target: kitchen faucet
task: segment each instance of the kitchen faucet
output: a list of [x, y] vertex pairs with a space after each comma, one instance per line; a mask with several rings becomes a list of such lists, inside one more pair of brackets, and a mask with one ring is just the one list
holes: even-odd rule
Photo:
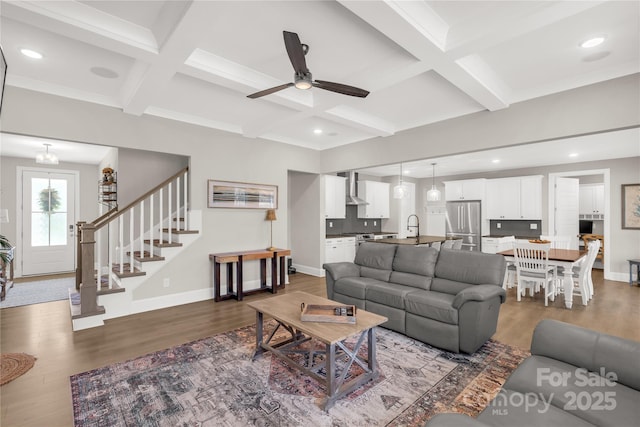
[[[419, 224], [419, 218], [416, 214], [412, 214], [411, 216], [410, 214], [407, 220], [407, 231], [410, 231], [411, 228], [416, 228], [416, 238], [418, 242], [419, 240], [420, 233]], [[411, 217], [415, 217], [416, 219], [416, 225], [410, 225], [410, 221]]]

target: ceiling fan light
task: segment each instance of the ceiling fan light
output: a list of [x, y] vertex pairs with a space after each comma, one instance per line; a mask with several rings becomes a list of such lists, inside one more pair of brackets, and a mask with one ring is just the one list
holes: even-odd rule
[[311, 82], [304, 80], [299, 80], [295, 82], [295, 87], [299, 89], [306, 90], [311, 88], [312, 86]]

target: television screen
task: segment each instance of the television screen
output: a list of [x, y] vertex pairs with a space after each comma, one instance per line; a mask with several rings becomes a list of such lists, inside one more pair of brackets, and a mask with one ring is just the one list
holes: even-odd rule
[[592, 234], [593, 232], [593, 221], [585, 220], [580, 220], [579, 223], [579, 233], [582, 234]]

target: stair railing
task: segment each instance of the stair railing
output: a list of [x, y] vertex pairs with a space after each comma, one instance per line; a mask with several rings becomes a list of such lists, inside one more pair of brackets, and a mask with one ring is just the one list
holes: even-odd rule
[[[98, 291], [112, 291], [115, 287], [113, 272], [123, 275], [128, 274], [135, 275], [134, 265], [136, 256], [142, 260], [146, 257], [145, 244], [149, 246], [149, 257], [154, 257], [154, 242], [157, 234], [159, 243], [163, 241], [163, 228], [166, 223], [168, 243], [172, 243], [172, 224], [174, 220], [178, 231], [182, 220], [184, 230], [188, 229], [188, 166], [145, 193], [123, 208], [113, 208], [90, 223], [81, 221], [77, 223], [78, 238], [76, 280], [76, 288], [81, 294], [81, 317], [104, 312], [97, 309], [97, 299]], [[158, 219], [155, 214], [155, 206], [156, 194], [158, 198]], [[104, 267], [107, 271], [105, 284], [102, 280]], [[136, 208], [139, 214], [138, 222], [134, 221]], [[128, 230], [128, 242], [124, 239], [126, 227]], [[165, 190], [167, 194], [165, 207], [163, 203]], [[125, 258], [125, 248], [129, 248], [129, 254]], [[139, 243], [139, 251], [136, 253], [136, 243]], [[175, 198], [173, 194], [173, 187], [175, 187]], [[148, 207], [145, 214], [145, 202]], [[106, 248], [106, 256], [102, 253]], [[181, 197], [181, 183], [183, 192]], [[175, 212], [173, 203], [175, 199]], [[183, 215], [181, 221], [181, 210]]]

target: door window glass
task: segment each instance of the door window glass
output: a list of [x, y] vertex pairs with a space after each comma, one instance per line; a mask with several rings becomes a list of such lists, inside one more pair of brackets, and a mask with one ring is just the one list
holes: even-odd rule
[[62, 179], [32, 178], [31, 183], [31, 216], [32, 220], [31, 241], [31, 246], [46, 246], [67, 245], [67, 240], [66, 226], [67, 222], [67, 189], [66, 180]]

